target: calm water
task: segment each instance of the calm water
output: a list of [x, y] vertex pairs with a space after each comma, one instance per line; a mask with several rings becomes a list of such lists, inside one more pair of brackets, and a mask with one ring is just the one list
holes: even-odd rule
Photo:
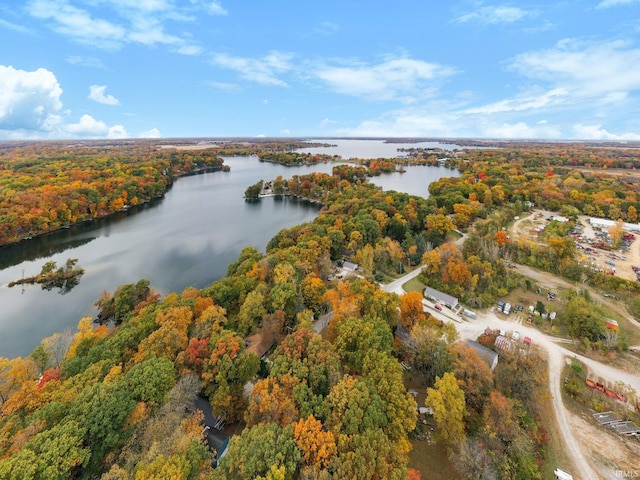
[[[119, 285], [147, 278], [160, 293], [179, 292], [188, 286], [203, 287], [225, 275], [228, 264], [235, 260], [243, 247], [253, 246], [263, 251], [267, 243], [280, 229], [313, 220], [319, 211], [317, 206], [301, 200], [267, 198], [255, 203], [246, 203], [243, 198], [245, 188], [261, 179], [270, 180], [280, 175], [286, 178], [314, 171], [330, 173], [333, 165], [329, 164], [292, 168], [260, 162], [254, 157], [225, 158], [232, 172], [216, 172], [179, 179], [164, 198], [135, 212], [131, 211], [117, 217], [74, 227], [0, 250], [0, 356], [10, 357], [29, 354], [44, 337], [68, 328], [74, 329], [80, 318], [97, 314], [93, 303], [105, 289], [112, 293]], [[7, 282], [38, 273], [45, 261], [54, 260], [61, 266], [70, 257], [79, 259], [78, 265], [86, 270], [77, 287], [62, 296], [57, 290], [43, 291], [38, 285], [8, 288]], [[374, 178], [373, 182], [385, 188], [426, 196], [428, 183], [443, 176], [456, 176], [457, 172], [442, 167], [411, 167], [405, 174], [393, 173]]]
[[462, 149], [460, 145], [434, 142], [402, 143], [387, 143], [383, 140], [341, 139], [320, 139], [312, 141], [328, 143], [337, 146], [333, 147], [306, 148], [299, 151], [315, 154], [339, 155], [345, 160], [353, 158], [360, 158], [364, 159], [373, 158], [389, 158], [402, 157], [406, 156], [406, 152], [398, 152], [398, 148], [440, 148], [444, 150], [449, 150]]

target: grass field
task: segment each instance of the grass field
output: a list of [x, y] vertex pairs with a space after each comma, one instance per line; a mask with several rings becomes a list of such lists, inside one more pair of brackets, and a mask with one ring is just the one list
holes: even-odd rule
[[417, 291], [418, 292], [423, 292], [426, 287], [427, 286], [423, 283], [416, 277], [403, 284], [403, 289], [407, 292]]

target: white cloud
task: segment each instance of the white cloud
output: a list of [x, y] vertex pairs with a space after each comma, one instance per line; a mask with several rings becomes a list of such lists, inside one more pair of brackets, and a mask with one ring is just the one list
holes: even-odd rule
[[228, 13], [226, 9], [224, 9], [218, 1], [209, 1], [207, 7], [206, 7], [209, 12], [210, 13], [214, 15], [225, 15], [225, 17]]
[[[83, 115], [77, 123], [65, 124], [65, 116], [69, 115], [70, 111], [63, 111], [63, 104], [60, 98], [63, 91], [52, 71], [41, 68], [31, 72], [17, 69], [11, 66], [0, 65], [0, 136], [4, 138], [19, 139], [86, 137], [97, 138], [124, 138], [129, 137], [123, 125], [108, 126], [105, 122], [95, 120], [91, 115]], [[104, 89], [97, 88], [98, 93], [104, 97]]]
[[93, 85], [89, 87], [90, 92], [88, 98], [102, 104], [110, 105], [115, 106], [120, 104], [119, 100], [110, 94], [106, 95], [104, 93], [107, 86], [105, 85], [103, 86]]
[[206, 83], [210, 86], [215, 89], [220, 90], [227, 93], [238, 93], [242, 91], [242, 89], [239, 85], [231, 83], [213, 81]]
[[22, 33], [33, 33], [30, 29], [21, 25], [19, 25], [15, 24], [3, 19], [0, 19], [0, 26], [1, 26], [7, 29]]
[[140, 138], [161, 138], [162, 136], [160, 132], [157, 128], [153, 128], [149, 130], [141, 132], [138, 136]]
[[249, 58], [235, 57], [221, 53], [213, 55], [211, 62], [215, 65], [238, 72], [244, 79], [265, 85], [280, 86], [287, 86], [286, 82], [278, 78], [277, 75], [287, 72], [293, 68], [291, 63], [292, 55], [282, 52], [274, 51], [261, 58]]
[[200, 55], [203, 51], [202, 47], [195, 45], [185, 45], [178, 47], [175, 51], [175, 52], [183, 55], [191, 56]]
[[16, 69], [11, 66], [0, 66], [0, 129], [7, 130], [21, 129], [46, 131], [56, 122], [55, 117], [63, 105], [60, 99], [62, 90], [55, 76], [52, 72], [42, 68], [30, 72]]
[[607, 8], [615, 6], [620, 5], [635, 3], [639, 0], [604, 0], [598, 4], [596, 8]]
[[123, 125], [115, 125], [110, 127], [102, 121], [96, 120], [91, 116], [85, 113], [80, 119], [78, 123], [69, 124], [63, 127], [63, 131], [69, 134], [73, 137], [104, 138], [128, 138], [128, 135]]
[[331, 22], [325, 21], [322, 22], [313, 29], [313, 33], [321, 35], [332, 35], [336, 33], [339, 29], [338, 24]]
[[572, 128], [576, 138], [586, 140], [631, 140], [636, 141], [640, 140], [640, 133], [626, 132], [628, 133], [617, 134], [611, 133], [604, 129], [603, 129], [601, 125], [592, 125], [576, 124]]
[[561, 132], [557, 128], [538, 123], [533, 126], [521, 121], [513, 124], [506, 123], [500, 124], [490, 124], [482, 126], [481, 136], [491, 138], [520, 139], [561, 138]]
[[640, 89], [640, 69], [629, 66], [640, 65], [640, 49], [630, 47], [627, 43], [619, 41], [596, 43], [589, 43], [572, 40], [563, 40], [551, 49], [520, 54], [513, 59], [511, 66], [513, 70], [527, 77], [548, 81], [571, 91], [573, 96], [597, 96], [617, 94], [613, 97], [622, 98], [619, 94]]
[[317, 68], [314, 74], [332, 89], [339, 93], [379, 100], [393, 100], [398, 99], [408, 102], [414, 101], [416, 96], [424, 98], [432, 95], [433, 81], [451, 75], [455, 72], [452, 68], [409, 58], [396, 58], [374, 65], [358, 64], [347, 66], [321, 66]]
[[126, 31], [122, 26], [114, 24], [108, 21], [95, 18], [87, 11], [80, 9], [68, 4], [66, 0], [32, 0], [27, 5], [28, 12], [34, 17], [53, 21], [52, 28], [59, 33], [70, 37], [78, 42], [109, 49], [117, 48], [126, 37]]
[[67, 62], [73, 65], [77, 65], [94, 68], [105, 69], [104, 65], [100, 59], [95, 57], [70, 56], [66, 58]]
[[471, 12], [461, 15], [454, 19], [454, 22], [459, 23], [476, 22], [489, 25], [507, 23], [513, 23], [528, 16], [534, 16], [533, 12], [527, 11], [517, 7], [492, 5], [483, 7]]
[[328, 118], [324, 118], [320, 123], [320, 128], [325, 128], [333, 124], [336, 124], [336, 121]]
[[460, 116], [444, 109], [440, 110], [434, 109], [430, 106], [422, 109], [408, 108], [386, 113], [375, 119], [366, 120], [353, 128], [345, 128], [336, 130], [335, 134], [340, 136], [383, 137], [426, 137], [433, 136], [450, 137], [463, 136], [464, 129], [459, 122]]
[[109, 3], [122, 9], [126, 9], [137, 10], [149, 13], [151, 12], [164, 11], [171, 8], [171, 2], [163, 0], [109, 0]]
[[477, 114], [492, 114], [506, 112], [522, 111], [547, 107], [559, 104], [567, 95], [567, 90], [563, 88], [556, 88], [546, 92], [537, 94], [532, 92], [520, 96], [516, 98], [506, 99], [479, 107], [473, 107], [465, 110], [464, 113]]
[[70, 38], [75, 42], [104, 49], [115, 50], [128, 43], [135, 43], [150, 46], [161, 44], [171, 47], [174, 52], [185, 55], [199, 55], [203, 49], [193, 41], [188, 33], [172, 34], [164, 30], [167, 19], [173, 22], [194, 22], [198, 17], [198, 13], [203, 12], [214, 15], [226, 15], [226, 10], [216, 1], [196, 1], [177, 3], [171, 0], [120, 0], [83, 2], [83, 8], [72, 5], [69, 0], [28, 0], [27, 11], [34, 17], [48, 21], [50, 27], [55, 31]]

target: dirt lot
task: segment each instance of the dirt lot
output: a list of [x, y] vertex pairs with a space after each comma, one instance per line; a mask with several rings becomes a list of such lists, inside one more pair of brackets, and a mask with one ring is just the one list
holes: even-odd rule
[[632, 478], [640, 478], [640, 441], [620, 436], [607, 427], [603, 427], [594, 422], [587, 414], [570, 416], [570, 423], [575, 432], [579, 432], [579, 439], [589, 457], [593, 460], [593, 465], [601, 477], [610, 480], [624, 478], [619, 472], [636, 473]]
[[[606, 272], [615, 269], [615, 275], [632, 281], [636, 281], [636, 275], [631, 266], [640, 266], [640, 238], [633, 241], [628, 251], [617, 251], [613, 252], [592, 247], [586, 240], [596, 238], [596, 232], [589, 223], [587, 216], [580, 216], [579, 220], [583, 230], [579, 243], [583, 246], [591, 249], [591, 251], [581, 250], [581, 260], [595, 268]], [[550, 218], [558, 214], [553, 212], [541, 210], [535, 210], [530, 214], [519, 219], [513, 224], [510, 230], [511, 240], [522, 238], [537, 242], [536, 229], [543, 230]]]

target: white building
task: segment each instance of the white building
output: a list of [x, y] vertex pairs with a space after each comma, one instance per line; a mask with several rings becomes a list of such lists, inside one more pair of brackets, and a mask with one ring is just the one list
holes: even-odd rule
[[[590, 217], [589, 222], [592, 226], [600, 228], [607, 229], [615, 225], [618, 222], [608, 219]], [[623, 223], [622, 228], [626, 230], [640, 233], [640, 224], [627, 223]]]

